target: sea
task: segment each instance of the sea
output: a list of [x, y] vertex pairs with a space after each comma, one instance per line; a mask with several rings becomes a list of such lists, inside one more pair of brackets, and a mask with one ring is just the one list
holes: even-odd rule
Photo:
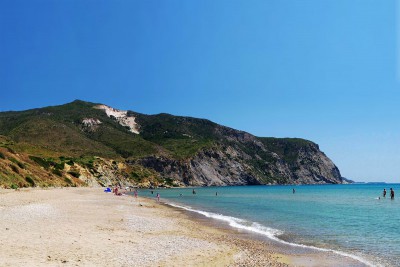
[[[246, 231], [289, 247], [303, 247], [311, 250], [334, 253], [357, 260], [367, 266], [400, 266], [400, 184], [350, 184], [346, 185], [310, 185], [288, 186], [238, 186], [140, 190], [138, 195], [153, 198], [159, 193], [162, 201], [166, 204], [204, 217], [223, 222], [234, 228]], [[390, 200], [390, 187], [399, 195], [394, 200]], [[382, 194], [385, 187], [388, 192], [385, 199]]]

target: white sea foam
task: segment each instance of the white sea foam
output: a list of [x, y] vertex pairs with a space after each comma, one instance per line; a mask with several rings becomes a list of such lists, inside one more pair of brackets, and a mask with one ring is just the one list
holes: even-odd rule
[[275, 241], [289, 246], [302, 248], [311, 249], [323, 252], [330, 252], [356, 260], [368, 266], [383, 266], [378, 264], [373, 263], [361, 257], [355, 255], [340, 251], [331, 249], [320, 248], [312, 246], [288, 242], [277, 237], [283, 233], [282, 231], [264, 226], [256, 222], [251, 222], [238, 218], [215, 213], [198, 210], [192, 208], [187, 206], [183, 206], [172, 203], [165, 203], [171, 206], [193, 212], [203, 215], [206, 217], [226, 222], [232, 227], [245, 230], [259, 234], [267, 237]]

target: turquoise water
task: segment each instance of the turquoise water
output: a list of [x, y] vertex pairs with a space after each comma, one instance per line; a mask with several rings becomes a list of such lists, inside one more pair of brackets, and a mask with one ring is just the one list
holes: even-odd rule
[[[283, 243], [303, 245], [323, 249], [334, 250], [340, 253], [352, 256], [371, 265], [394, 266], [400, 266], [400, 199], [390, 200], [389, 193], [385, 199], [381, 196], [384, 187], [389, 192], [389, 187], [394, 188], [395, 192], [400, 194], [400, 184], [358, 184], [354, 185], [320, 185], [290, 186], [244, 186], [195, 188], [196, 194], [192, 194], [192, 189], [155, 189], [153, 194], [148, 190], [139, 191], [140, 196], [155, 197], [156, 193], [160, 193], [162, 201], [216, 219], [225, 221], [234, 227], [246, 229], [279, 241]], [[291, 192], [294, 187], [296, 191], [295, 195]]]

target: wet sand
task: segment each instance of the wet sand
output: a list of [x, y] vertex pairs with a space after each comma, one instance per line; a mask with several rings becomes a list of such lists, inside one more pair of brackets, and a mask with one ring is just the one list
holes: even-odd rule
[[335, 255], [294, 250], [255, 236], [250, 233], [236, 230], [217, 222], [143, 198], [135, 199], [131, 196], [117, 196], [103, 192], [101, 188], [64, 188], [62, 189], [30, 189], [18, 191], [0, 189], [0, 266], [362, 266], [356, 261]]

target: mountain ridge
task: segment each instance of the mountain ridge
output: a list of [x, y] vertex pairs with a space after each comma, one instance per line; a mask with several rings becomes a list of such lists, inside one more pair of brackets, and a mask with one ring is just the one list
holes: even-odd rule
[[[19, 165], [0, 157], [4, 168], [0, 174], [0, 185], [7, 186], [13, 185], [29, 186], [28, 177], [39, 184], [82, 185], [86, 183], [103, 185], [116, 183], [125, 185], [156, 186], [188, 185], [197, 186], [224, 185], [269, 184], [306, 184], [343, 183], [340, 171], [326, 155], [320, 151], [318, 145], [305, 139], [291, 138], [257, 137], [249, 133], [220, 125], [207, 119], [179, 116], [164, 113], [148, 115], [132, 111], [122, 111], [103, 104], [77, 100], [63, 105], [17, 111], [0, 112], [0, 133], [3, 137], [0, 146], [3, 150], [3, 154], [12, 157], [10, 150], [20, 155], [19, 162], [27, 161], [25, 165], [33, 167], [39, 163], [30, 161], [30, 157], [38, 157], [49, 163], [50, 167], [42, 169], [45, 177], [49, 173], [49, 178], [44, 181], [39, 177], [38, 170], [22, 169], [17, 174], [14, 170]], [[66, 166], [66, 157], [75, 163], [71, 167], [79, 170], [79, 174], [72, 175]], [[54, 168], [62, 163], [64, 167]], [[76, 182], [69, 183], [66, 179]]]

